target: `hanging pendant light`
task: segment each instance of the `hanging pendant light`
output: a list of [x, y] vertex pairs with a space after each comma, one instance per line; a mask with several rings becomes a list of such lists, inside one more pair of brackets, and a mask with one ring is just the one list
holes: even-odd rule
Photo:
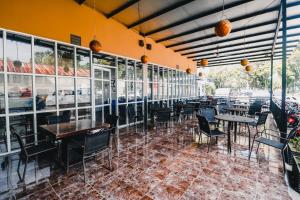
[[70, 70], [71, 69], [67, 66], [66, 66], [62, 69], [64, 69], [64, 72], [68, 73]]
[[203, 78], [202, 77], [204, 76], [203, 72], [199, 72], [198, 76], [199, 74], [199, 77]]
[[188, 74], [191, 74], [191, 68], [188, 67], [186, 70], [187, 75]]
[[249, 65], [249, 60], [246, 58], [245, 58], [241, 60], [241, 64], [242, 66], [246, 66]]
[[[223, 19], [221, 20], [216, 24], [215, 29], [215, 34], [220, 37], [224, 37], [229, 35], [231, 31], [232, 27], [231, 22], [227, 19]], [[224, 16], [224, 0], [223, 1], [223, 6], [222, 19]]]
[[247, 65], [245, 68], [245, 71], [248, 72], [252, 72], [253, 71], [253, 67], [251, 65]]
[[[145, 35], [143, 35], [144, 45], [143, 44], [144, 55], [141, 56], [141, 62], [144, 64], [148, 63], [149, 59], [147, 55], [146, 54], [146, 40]], [[138, 2], [138, 10], [139, 20], [141, 19], [140, 4], [140, 2]], [[140, 33], [142, 33], [142, 29], [141, 24], [139, 25]]]
[[94, 1], [94, 8], [93, 8], [95, 15], [94, 30], [94, 39], [90, 41], [89, 46], [89, 48], [94, 52], [92, 53], [97, 53], [101, 51], [102, 50], [102, 46], [100, 42], [96, 39], [96, 17], [95, 4], [95, 0]]
[[203, 67], [208, 66], [208, 59], [201, 59], [200, 63], [202, 67], [203, 66], [205, 66]]

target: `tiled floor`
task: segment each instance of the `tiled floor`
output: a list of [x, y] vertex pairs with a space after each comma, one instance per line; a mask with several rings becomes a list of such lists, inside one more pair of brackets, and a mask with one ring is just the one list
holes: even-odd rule
[[114, 150], [113, 171], [108, 170], [108, 163], [106, 157], [98, 157], [96, 161], [92, 160], [88, 162], [87, 172], [89, 180], [84, 184], [81, 164], [72, 168], [68, 175], [58, 169], [50, 169], [46, 162], [39, 163], [39, 169], [35, 168], [33, 160], [27, 171], [26, 184], [20, 183], [16, 171], [18, 156], [8, 158], [9, 165], [3, 167], [0, 178], [0, 199], [12, 197], [24, 199], [108, 199], [116, 200], [121, 199], [133, 200], [138, 199], [148, 200], [153, 199], [180, 199], [184, 200], [201, 199], [237, 200], [246, 199], [264, 199], [281, 200], [289, 199], [286, 186], [282, 172], [282, 163], [279, 154], [271, 148], [261, 146], [258, 160], [253, 156], [249, 162], [246, 151], [248, 147], [247, 139], [238, 135], [237, 143], [233, 143], [232, 154], [227, 153], [226, 140], [222, 139], [216, 144], [212, 146], [211, 152], [207, 153], [207, 146], [203, 144], [197, 145], [194, 141], [192, 134], [185, 129], [184, 125], [178, 125], [171, 132], [161, 128], [158, 134], [153, 131], [148, 132], [148, 135], [134, 134], [123, 134], [120, 138], [119, 153]]

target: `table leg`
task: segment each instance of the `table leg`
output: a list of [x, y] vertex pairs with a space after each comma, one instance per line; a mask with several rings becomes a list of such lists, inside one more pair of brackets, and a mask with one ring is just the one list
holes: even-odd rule
[[250, 154], [251, 143], [250, 139], [251, 140], [250, 128], [248, 123], [246, 123], [246, 125], [248, 129], [248, 135], [249, 133], [248, 137], [249, 135], [248, 141], [248, 143], [249, 147], [248, 145], [249, 152]]
[[228, 122], [228, 127], [227, 131], [228, 137], [227, 135], [228, 140], [227, 142], [228, 144], [227, 143], [228, 147], [228, 152], [231, 153], [231, 141], [230, 134], [231, 126], [231, 122]]
[[234, 142], [236, 142], [237, 138], [237, 122], [234, 122]]

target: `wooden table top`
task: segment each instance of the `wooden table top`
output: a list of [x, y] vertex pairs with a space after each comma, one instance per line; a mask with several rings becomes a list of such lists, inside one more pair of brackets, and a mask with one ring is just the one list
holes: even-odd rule
[[89, 119], [84, 119], [86, 120], [71, 121], [73, 122], [55, 124], [49, 125], [42, 125], [39, 127], [49, 133], [54, 135], [56, 139], [61, 139], [72, 136], [86, 133], [86, 132], [94, 130], [104, 128], [102, 129], [106, 129], [110, 127], [110, 125], [106, 123], [104, 123], [93, 121]]
[[234, 122], [249, 123], [255, 122], [255, 119], [253, 118], [243, 116], [235, 115], [225, 114], [221, 114], [223, 115], [216, 115], [215, 118], [219, 120]]

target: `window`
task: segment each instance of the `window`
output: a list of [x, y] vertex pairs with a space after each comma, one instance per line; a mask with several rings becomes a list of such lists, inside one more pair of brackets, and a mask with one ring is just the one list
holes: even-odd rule
[[90, 77], [91, 75], [90, 58], [90, 52], [86, 50], [78, 49], [77, 48], [76, 53], [77, 72], [76, 72], [78, 77]]
[[77, 97], [78, 105], [79, 107], [84, 106], [91, 106], [91, 83], [90, 79], [84, 78], [78, 78], [77, 81]]
[[8, 75], [8, 88], [9, 108], [10, 112], [23, 112], [32, 111], [33, 107], [32, 88], [32, 76], [26, 75], [19, 75], [12, 74]]
[[36, 74], [40, 74], [55, 75], [55, 62], [54, 43], [38, 39], [35, 39], [34, 46], [34, 50], [35, 68], [35, 72]]
[[55, 83], [55, 79], [54, 77], [44, 76], [36, 76], [36, 110], [52, 109], [56, 109], [56, 96]]
[[74, 48], [69, 46], [58, 44], [57, 50], [58, 58], [58, 74], [64, 76], [74, 76]]
[[59, 108], [68, 108], [75, 107], [75, 96], [74, 79], [72, 78], [65, 78], [62, 77], [58, 78], [58, 98]]
[[7, 70], [8, 72], [25, 73], [32, 73], [32, 68], [31, 61], [32, 57], [31, 52], [31, 38], [29, 37], [14, 34], [10, 33], [7, 33], [7, 45], [6, 43], [7, 49], [7, 65], [8, 69]]
[[5, 98], [4, 83], [4, 75], [2, 74], [0, 74], [0, 114], [6, 113], [5, 112]]
[[4, 33], [0, 32], [0, 72], [3, 72], [4, 71], [3, 58], [3, 34]]

